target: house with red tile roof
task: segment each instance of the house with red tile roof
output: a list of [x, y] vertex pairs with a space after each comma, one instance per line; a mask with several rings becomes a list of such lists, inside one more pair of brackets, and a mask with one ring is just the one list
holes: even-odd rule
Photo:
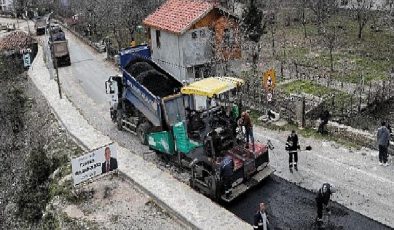
[[241, 51], [239, 39], [239, 29], [238, 18], [215, 4], [215, 1], [197, 0], [167, 0], [164, 4], [146, 18], [143, 22], [145, 26], [149, 28], [150, 44], [152, 52], [152, 59], [170, 73], [180, 80], [194, 80], [195, 78], [206, 77], [215, 75], [215, 70], [213, 63], [221, 62], [239, 58], [241, 57]]

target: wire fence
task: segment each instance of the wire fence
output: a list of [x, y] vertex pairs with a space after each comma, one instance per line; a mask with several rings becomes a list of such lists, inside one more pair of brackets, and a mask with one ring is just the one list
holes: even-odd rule
[[368, 107], [372, 105], [384, 102], [394, 97], [394, 77], [390, 75], [382, 80], [363, 82], [357, 84], [348, 82], [339, 81], [335, 79], [330, 79], [329, 74], [323, 74], [314, 67], [296, 66], [293, 64], [282, 65], [283, 71], [289, 73], [285, 76], [281, 76], [281, 81], [285, 84], [291, 84], [296, 81], [307, 81], [328, 89], [315, 92], [313, 96], [303, 93], [291, 94], [279, 88], [275, 90], [271, 102], [267, 98], [267, 91], [263, 89], [260, 77], [253, 77], [257, 74], [249, 73], [239, 76], [247, 82], [240, 97], [246, 107], [257, 111], [265, 115], [269, 109], [280, 113], [281, 118], [291, 121], [299, 122], [301, 118], [297, 114], [298, 106], [303, 100], [305, 104], [305, 119], [307, 124], [313, 124], [313, 121], [319, 118], [324, 110], [328, 110], [334, 120], [340, 123], [348, 123], [354, 117]]

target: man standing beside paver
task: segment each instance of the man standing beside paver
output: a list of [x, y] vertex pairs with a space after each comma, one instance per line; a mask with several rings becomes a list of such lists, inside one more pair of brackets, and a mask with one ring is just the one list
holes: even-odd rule
[[381, 123], [381, 127], [378, 129], [377, 136], [377, 140], [379, 151], [379, 165], [389, 166], [388, 165], [387, 161], [388, 155], [387, 157], [389, 142], [390, 138], [390, 134], [388, 129], [386, 126], [386, 122], [382, 121]]

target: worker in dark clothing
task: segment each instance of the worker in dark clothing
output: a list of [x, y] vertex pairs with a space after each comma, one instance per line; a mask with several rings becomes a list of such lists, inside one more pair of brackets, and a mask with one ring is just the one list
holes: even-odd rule
[[332, 194], [336, 192], [336, 187], [328, 183], [324, 183], [320, 189], [319, 188], [318, 194], [316, 198], [317, 210], [317, 222], [321, 223], [322, 221], [323, 212], [323, 208], [326, 208], [327, 213], [331, 215], [330, 210], [328, 207], [328, 203]]
[[254, 215], [254, 221], [253, 228], [256, 230], [268, 230], [270, 229], [269, 224], [268, 216], [266, 212], [266, 207], [264, 203], [260, 203], [258, 212]]
[[319, 124], [318, 131], [319, 133], [324, 134], [325, 132], [325, 126], [327, 125], [331, 115], [330, 114], [328, 110], [325, 110], [321, 115], [320, 120], [321, 118], [320, 126]]
[[388, 128], [387, 127], [386, 122], [382, 121], [381, 126], [378, 130], [377, 135], [377, 139], [379, 151], [379, 164], [382, 165], [387, 166], [389, 165], [387, 161], [388, 161], [388, 149], [390, 142], [390, 132]]
[[[293, 165], [294, 165], [295, 170], [298, 170], [297, 166], [298, 158], [298, 151], [300, 148], [299, 142], [298, 141], [298, 137], [295, 131], [296, 130], [292, 130], [291, 134], [288, 136], [285, 149], [288, 151], [289, 155], [289, 168], [292, 173], [292, 169]], [[293, 156], [294, 158], [294, 163], [293, 162]]]
[[253, 128], [252, 122], [250, 117], [249, 113], [245, 111], [246, 112], [242, 112], [241, 117], [239, 121], [239, 123], [240, 125], [245, 127], [245, 131], [246, 143], [245, 147], [248, 148], [249, 148], [249, 139], [250, 139], [252, 144], [253, 152], [255, 151], [254, 143]]
[[225, 156], [220, 163], [220, 176], [222, 179], [223, 184], [224, 186], [225, 194], [227, 198], [231, 195], [232, 189], [232, 178], [234, 167], [234, 163], [233, 159], [229, 156]]

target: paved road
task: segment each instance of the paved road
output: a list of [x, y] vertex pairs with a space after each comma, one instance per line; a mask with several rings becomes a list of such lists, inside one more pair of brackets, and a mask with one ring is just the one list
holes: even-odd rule
[[[257, 204], [263, 200], [268, 205], [268, 210], [271, 222], [275, 229], [318, 229], [314, 220], [317, 216], [316, 211], [315, 194], [283, 179], [276, 176], [271, 176], [256, 188], [246, 194], [238, 200], [226, 207], [229, 210], [248, 223], [253, 224], [253, 215], [257, 209]], [[325, 217], [326, 229], [346, 229], [369, 230], [391, 229], [383, 225], [349, 209], [335, 202], [330, 203], [332, 213], [329, 220]]]
[[[116, 71], [110, 64], [103, 62], [103, 56], [97, 54], [89, 47], [81, 42], [72, 35], [67, 34], [70, 43], [72, 66], [68, 67], [64, 67], [60, 69], [60, 74], [62, 85], [72, 102], [80, 109], [82, 113], [94, 127], [126, 147], [134, 150], [138, 152], [147, 151], [147, 149], [137, 144], [138, 142], [134, 136], [117, 132], [115, 127], [110, 121], [108, 117], [108, 110], [107, 97], [104, 92], [104, 83], [108, 76], [116, 73]], [[255, 209], [256, 204], [262, 199], [268, 202], [272, 210], [273, 221], [279, 227], [288, 229], [291, 225], [293, 230], [299, 226], [303, 229], [310, 227], [315, 214], [315, 208], [313, 202], [314, 195], [310, 192], [277, 177], [273, 177], [261, 186], [249, 193], [240, 200], [228, 208], [240, 217], [250, 222]], [[342, 225], [344, 229], [348, 229], [346, 226], [353, 226], [349, 229], [360, 229], [359, 223], [366, 223], [361, 226], [373, 226], [378, 228], [369, 228], [372, 229], [384, 229], [384, 226], [376, 224], [376, 222], [355, 213], [342, 206], [336, 205], [337, 209], [332, 218], [336, 224], [334, 229], [340, 229]], [[303, 215], [298, 214], [301, 210]], [[343, 215], [344, 212], [349, 215]]]
[[71, 56], [71, 66], [59, 68], [59, 74], [61, 78], [62, 82], [66, 82], [68, 78], [75, 77], [76, 79], [84, 90], [85, 93], [99, 105], [101, 105], [107, 102], [107, 95], [105, 94], [105, 90], [104, 85], [109, 76], [117, 74], [116, 70], [104, 61], [104, 55], [98, 54], [90, 47], [83, 43], [70, 33], [66, 33], [69, 43], [69, 47]]

